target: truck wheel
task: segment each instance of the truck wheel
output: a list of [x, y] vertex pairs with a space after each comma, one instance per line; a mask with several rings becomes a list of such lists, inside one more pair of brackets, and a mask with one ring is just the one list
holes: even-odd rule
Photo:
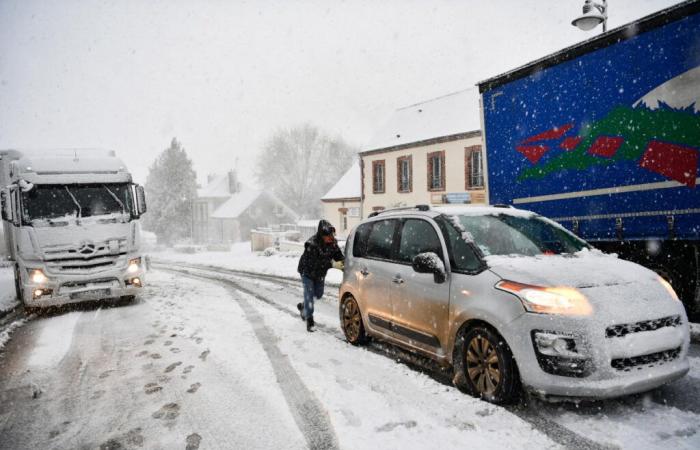
[[19, 265], [15, 265], [14, 270], [15, 288], [17, 301], [24, 304], [23, 290], [21, 285]]
[[367, 338], [359, 307], [353, 296], [347, 296], [342, 302], [340, 306], [340, 317], [341, 325], [347, 341], [353, 345], [361, 345], [367, 342]]
[[505, 340], [493, 330], [483, 325], [478, 325], [460, 332], [455, 343], [454, 362], [454, 384], [462, 391], [495, 404], [504, 404], [511, 403], [516, 398], [519, 391], [519, 379], [516, 365], [511, 352]]

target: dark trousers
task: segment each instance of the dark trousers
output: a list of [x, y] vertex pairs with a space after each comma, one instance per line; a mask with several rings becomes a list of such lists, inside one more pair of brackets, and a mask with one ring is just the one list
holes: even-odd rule
[[307, 318], [313, 317], [314, 309], [314, 299], [316, 298], [320, 299], [323, 295], [324, 291], [324, 280], [314, 280], [304, 275], [302, 275], [304, 298], [304, 317]]

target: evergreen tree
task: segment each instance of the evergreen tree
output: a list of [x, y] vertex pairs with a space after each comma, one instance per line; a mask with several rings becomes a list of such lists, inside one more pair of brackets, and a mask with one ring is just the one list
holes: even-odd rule
[[149, 205], [149, 212], [144, 217], [144, 228], [155, 233], [159, 243], [171, 245], [181, 239], [191, 237], [191, 218], [193, 202], [196, 196], [196, 174], [185, 150], [177, 139], [173, 138], [169, 147], [163, 151], [149, 169], [145, 188]]

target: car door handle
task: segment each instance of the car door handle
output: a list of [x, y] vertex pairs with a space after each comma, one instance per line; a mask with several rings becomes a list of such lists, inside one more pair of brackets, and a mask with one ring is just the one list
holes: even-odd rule
[[392, 279], [392, 283], [393, 282], [397, 284], [403, 284], [404, 282], [404, 281], [401, 277], [397, 276]]
[[365, 276], [369, 275], [369, 272], [367, 268], [362, 268], [360, 271], [360, 275], [361, 273], [364, 277]]

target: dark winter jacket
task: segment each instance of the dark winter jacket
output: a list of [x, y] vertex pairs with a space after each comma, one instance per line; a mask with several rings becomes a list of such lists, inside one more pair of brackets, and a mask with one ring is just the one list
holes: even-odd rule
[[333, 226], [325, 220], [320, 220], [317, 233], [306, 241], [305, 245], [305, 249], [299, 261], [298, 268], [298, 272], [302, 275], [317, 281], [320, 281], [324, 279], [328, 270], [332, 267], [332, 260], [339, 261], [345, 260], [343, 254], [335, 241], [331, 244], [326, 244], [323, 240], [324, 235], [328, 236], [333, 234], [334, 230]]

